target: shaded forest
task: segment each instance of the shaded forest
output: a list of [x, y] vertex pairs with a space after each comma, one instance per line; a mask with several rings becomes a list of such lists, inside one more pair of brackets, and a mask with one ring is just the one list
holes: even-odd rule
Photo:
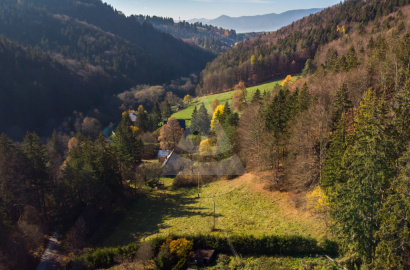
[[[55, 126], [76, 111], [88, 112], [97, 108], [102, 112], [114, 117], [109, 111], [115, 106], [115, 101], [111, 99], [112, 94], [121, 92], [139, 84], [162, 84], [199, 71], [203, 68], [206, 62], [214, 58], [211, 53], [156, 30], [148, 23], [140, 24], [135, 18], [127, 17], [100, 1], [25, 1], [21, 2], [8, 0], [0, 3], [0, 35], [2, 35], [2, 59], [1, 68], [5, 77], [0, 86], [2, 99], [1, 109], [15, 117], [7, 117], [3, 113], [4, 121], [0, 121], [0, 129], [7, 132], [15, 138], [21, 138], [26, 130], [35, 130], [45, 135], [51, 134], [52, 129], [46, 129], [49, 121], [50, 126]], [[16, 99], [12, 98], [9, 92], [14, 92]]]

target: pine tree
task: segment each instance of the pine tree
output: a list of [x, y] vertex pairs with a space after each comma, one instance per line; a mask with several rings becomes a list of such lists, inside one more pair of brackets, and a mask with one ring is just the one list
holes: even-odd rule
[[20, 218], [24, 205], [34, 203], [37, 197], [31, 195], [32, 188], [27, 181], [28, 172], [28, 167], [23, 155], [15, 145], [10, 138], [8, 138], [4, 133], [0, 135], [0, 225], [9, 225]]
[[348, 125], [345, 115], [346, 114], [342, 114], [341, 118], [338, 123], [335, 133], [331, 136], [329, 149], [328, 149], [325, 162], [324, 163], [324, 168], [322, 174], [322, 182], [320, 183], [321, 187], [325, 189], [326, 193], [329, 194], [335, 190], [338, 185], [346, 182], [346, 169], [343, 165], [343, 158], [348, 145], [348, 135], [347, 131]]
[[171, 106], [167, 100], [166, 100], [163, 106], [162, 117], [164, 120], [168, 120], [168, 118], [170, 118], [172, 114]]
[[200, 133], [201, 134], [207, 136], [209, 132], [210, 128], [210, 119], [208, 115], [208, 113], [203, 103], [201, 105], [198, 111], [198, 130]]
[[359, 62], [357, 58], [355, 48], [352, 46], [351, 46], [348, 51], [346, 55], [346, 64], [347, 62], [346, 70], [349, 71], [355, 68], [359, 65]]
[[192, 133], [197, 133], [199, 132], [198, 121], [198, 111], [196, 105], [192, 114], [190, 125], [191, 134]]
[[343, 159], [347, 181], [344, 185], [339, 185], [337, 190], [330, 199], [332, 203], [331, 215], [336, 224], [335, 233], [341, 237], [341, 241], [352, 251], [356, 253], [364, 265], [371, 265], [374, 259], [377, 240], [376, 234], [380, 221], [378, 215], [389, 181], [393, 174], [394, 162], [391, 151], [393, 147], [386, 131], [386, 113], [384, 100], [377, 97], [375, 91], [369, 89], [360, 105], [356, 121], [356, 128], [353, 137], [352, 145], [348, 147]]
[[347, 116], [348, 112], [353, 108], [351, 100], [350, 101], [348, 91], [347, 84], [343, 83], [340, 87], [336, 93], [333, 112], [332, 115], [332, 122], [335, 129], [342, 115], [344, 114]]
[[41, 143], [40, 139], [36, 133], [27, 132], [22, 144], [22, 149], [25, 156], [31, 169], [30, 178], [30, 183], [34, 188], [36, 192], [37, 196], [38, 208], [41, 213], [42, 211], [47, 219], [46, 193], [48, 186], [49, 178], [47, 170], [47, 159], [46, 150], [45, 146]]
[[276, 139], [279, 139], [282, 135], [286, 133], [286, 129], [288, 121], [290, 118], [290, 113], [287, 94], [288, 92], [281, 89], [272, 102], [268, 107], [266, 111], [266, 128], [273, 133]]
[[154, 131], [159, 128], [158, 127], [158, 126], [161, 121], [162, 117], [162, 115], [159, 103], [156, 101], [154, 105], [152, 115], [153, 113], [153, 129]]
[[128, 156], [132, 158], [133, 162], [141, 162], [141, 152], [143, 144], [140, 138], [137, 138], [133, 133], [132, 128], [131, 130], [132, 123], [128, 113], [124, 113], [122, 120], [118, 126], [116, 134], [116, 139], [117, 147], [120, 151], [124, 157]]
[[227, 124], [227, 117], [228, 119], [231, 113], [231, 109], [230, 109], [228, 101], [226, 101], [224, 107], [223, 105], [224, 109], [223, 112], [219, 116], [219, 121], [224, 128]]
[[410, 139], [410, 78], [405, 84], [405, 85], [396, 95], [396, 99], [397, 105], [393, 109], [395, 114], [393, 122], [394, 126], [395, 136], [400, 152], [403, 152], [405, 147], [409, 143]]
[[137, 117], [136, 124], [143, 132], [149, 131], [149, 117], [147, 112], [141, 104], [138, 108], [137, 113]]
[[254, 94], [252, 99], [252, 103], [257, 103], [261, 102], [262, 99], [260, 90], [258, 89], [257, 89]]
[[376, 233], [379, 240], [377, 244], [376, 253], [376, 257], [374, 267], [376, 269], [407, 269], [405, 265], [405, 261], [410, 251], [410, 184], [410, 149], [409, 147], [399, 161], [398, 177], [391, 181], [387, 199], [383, 204], [382, 208], [378, 215], [381, 220], [380, 230]]
[[312, 102], [312, 98], [309, 92], [307, 84], [305, 83], [303, 86], [301, 91], [299, 95], [298, 102], [298, 108], [299, 112], [303, 112], [308, 110]]
[[[117, 160], [116, 152], [114, 148], [111, 143], [106, 141], [104, 136], [101, 132], [95, 143], [95, 147], [96, 149], [95, 153], [95, 157], [93, 161], [94, 166], [96, 169], [96, 174], [99, 181], [109, 189], [111, 193], [116, 193], [114, 194], [120, 195], [122, 191], [122, 180], [119, 166]], [[129, 167], [132, 168], [132, 166]]]

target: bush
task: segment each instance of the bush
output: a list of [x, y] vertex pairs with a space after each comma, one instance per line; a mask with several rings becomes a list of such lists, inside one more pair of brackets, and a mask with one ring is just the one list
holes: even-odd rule
[[[198, 185], [198, 175], [191, 175], [183, 174], [179, 173], [174, 179], [173, 184], [173, 186], [178, 188], [185, 187], [194, 187]], [[201, 185], [205, 183], [209, 183], [210, 182], [214, 179], [212, 176], [204, 175], [199, 175], [200, 179], [199, 180]]]
[[140, 245], [137, 243], [133, 243], [124, 247], [114, 248], [104, 248], [95, 250], [91, 252], [75, 258], [75, 259], [70, 262], [67, 268], [72, 269], [76, 265], [85, 265], [87, 269], [94, 269], [107, 268], [112, 266], [116, 264], [116, 258], [125, 258], [132, 259], [136, 254]]
[[193, 244], [192, 242], [184, 238], [180, 238], [175, 240], [169, 237], [161, 245], [158, 256], [154, 261], [155, 265], [155, 269], [160, 270], [173, 270], [186, 269], [187, 263], [187, 258], [192, 254], [192, 250]]

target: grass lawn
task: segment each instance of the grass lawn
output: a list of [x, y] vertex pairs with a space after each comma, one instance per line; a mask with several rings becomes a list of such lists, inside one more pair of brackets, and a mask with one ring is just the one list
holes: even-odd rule
[[[135, 203], [110, 234], [101, 242], [102, 246], [115, 246], [128, 244], [138, 239], [149, 239], [157, 235], [209, 233], [227, 236], [231, 234], [251, 234], [257, 236], [276, 234], [287, 234], [309, 236], [319, 239], [327, 235], [325, 224], [322, 220], [306, 212], [294, 208], [290, 202], [287, 194], [278, 192], [271, 193], [264, 190], [263, 186], [257, 178], [250, 173], [233, 180], [222, 180], [201, 186], [199, 200], [197, 196], [197, 189], [193, 188], [172, 190], [172, 179], [162, 179], [168, 188], [164, 190], [147, 191], [146, 196]], [[216, 209], [216, 225], [217, 231], [211, 233], [211, 228], [213, 224], [213, 201], [215, 201]]]
[[[206, 108], [210, 113], [210, 106], [214, 99], [218, 99], [222, 105], [226, 100], [231, 101], [234, 91], [230, 91], [222, 93], [195, 98], [191, 104], [186, 108], [180, 111], [173, 114], [172, 117], [177, 119], [181, 119], [190, 120], [195, 106], [199, 106], [203, 102]], [[247, 88], [248, 93], [247, 95], [247, 99], [251, 98], [258, 88], [262, 93], [265, 91], [272, 91], [275, 85], [280, 85], [284, 80], [278, 80], [256, 86]], [[295, 81], [301, 76], [294, 76], [293, 79]]]

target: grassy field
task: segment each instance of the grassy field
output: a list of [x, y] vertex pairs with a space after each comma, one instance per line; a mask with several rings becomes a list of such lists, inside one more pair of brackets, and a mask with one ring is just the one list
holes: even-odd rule
[[[295, 208], [290, 201], [287, 194], [278, 192], [271, 193], [264, 190], [263, 185], [257, 178], [250, 174], [248, 174], [233, 180], [222, 180], [202, 186], [200, 190], [200, 198], [197, 198], [197, 188], [172, 190], [171, 185], [173, 179], [163, 179], [167, 187], [166, 190], [147, 191], [146, 196], [135, 203], [114, 229], [112, 233], [103, 241], [102, 246], [112, 246], [125, 245], [139, 239], [149, 239], [158, 235], [203, 233], [227, 235], [234, 234], [251, 234], [257, 236], [276, 234], [287, 234], [309, 236], [319, 239], [323, 238], [327, 234], [324, 222], [307, 212], [301, 211]], [[216, 206], [216, 232], [210, 232], [213, 225], [213, 201]]]
[[[195, 98], [191, 104], [186, 108], [180, 111], [173, 114], [172, 116], [177, 119], [190, 120], [195, 106], [199, 106], [203, 102], [209, 113], [210, 107], [214, 99], [218, 99], [222, 105], [226, 100], [231, 101], [234, 91], [230, 91], [222, 93]], [[272, 91], [275, 85], [280, 85], [284, 80], [278, 80], [256, 86], [247, 88], [247, 93], [248, 91], [247, 98], [252, 98], [252, 96], [258, 88], [262, 93], [265, 91]], [[294, 76], [293, 79], [295, 81], [301, 76]]]

